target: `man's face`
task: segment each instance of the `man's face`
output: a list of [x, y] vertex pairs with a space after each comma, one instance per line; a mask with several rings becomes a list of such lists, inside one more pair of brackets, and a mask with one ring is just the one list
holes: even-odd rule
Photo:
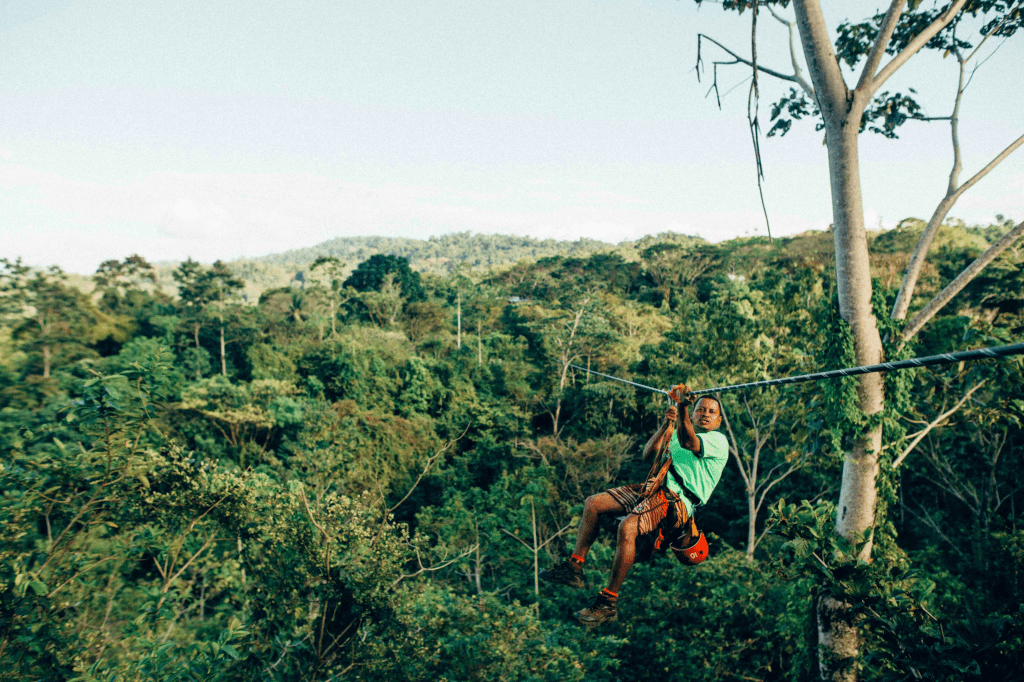
[[692, 419], [696, 431], [701, 433], [715, 430], [721, 427], [722, 417], [719, 405], [717, 401], [703, 398], [699, 399], [694, 408]]

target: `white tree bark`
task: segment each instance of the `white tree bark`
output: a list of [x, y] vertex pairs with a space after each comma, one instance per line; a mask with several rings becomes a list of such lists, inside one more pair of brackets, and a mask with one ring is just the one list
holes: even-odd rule
[[[882, 345], [871, 304], [870, 266], [859, 173], [858, 142], [859, 126], [864, 107], [871, 98], [867, 89], [850, 91], [846, 85], [833, 50], [818, 0], [797, 0], [794, 4], [799, 32], [811, 78], [825, 123], [833, 210], [833, 229], [840, 314], [851, 327], [857, 364], [874, 364], [882, 361]], [[872, 429], [853, 445], [845, 460], [836, 521], [836, 531], [847, 538], [853, 538], [874, 527], [877, 496], [878, 455], [881, 449], [881, 426]], [[819, 661], [822, 679], [849, 682], [856, 679], [856, 660], [859, 654], [859, 636], [849, 616], [849, 604], [824, 594], [818, 603]], [[884, 389], [880, 374], [869, 374], [858, 377], [859, 409], [867, 415], [878, 413], [884, 406]], [[860, 558], [870, 559], [871, 544], [867, 543]]]
[[[886, 51], [907, 0], [891, 0], [854, 89], [847, 87], [829, 35], [819, 0], [794, 0], [797, 27], [810, 78], [810, 86], [804, 81], [794, 58], [794, 76], [786, 76], [757, 65], [758, 70], [798, 84], [816, 100], [825, 123], [833, 213], [833, 229], [840, 314], [851, 327], [857, 364], [873, 364], [883, 361], [882, 341], [871, 305], [870, 265], [859, 174], [858, 134], [865, 109], [881, 86], [961, 12], [967, 0], [953, 0], [940, 15], [916, 35], [883, 66]], [[868, 561], [871, 557], [870, 531], [874, 528], [877, 500], [878, 459], [883, 447], [880, 425], [861, 434], [846, 456], [836, 519], [836, 531], [849, 540], [869, 538], [857, 558]], [[820, 673], [825, 680], [856, 681], [859, 638], [851, 607], [838, 595], [823, 595], [817, 604]], [[884, 384], [879, 373], [858, 376], [858, 407], [865, 416], [877, 415], [885, 405]], [[1024, 141], [1017, 140], [965, 185], [956, 187], [959, 165], [957, 157], [946, 198], [936, 210], [938, 225], [958, 197]], [[909, 301], [918, 269], [905, 283], [901, 297], [902, 315], [893, 315], [901, 320]], [[980, 258], [975, 272], [999, 253], [995, 251]], [[733, 63], [754, 64], [722, 46], [734, 59]], [[956, 120], [953, 116], [953, 138], [956, 145]], [[793, 26], [773, 12], [780, 22]], [[920, 249], [922, 259], [928, 243]], [[992, 249], [1007, 247], [1001, 242]]]
[[[857, 364], [873, 364], [883, 361], [882, 344], [871, 303], [870, 263], [863, 214], [858, 151], [858, 135], [863, 112], [878, 88], [957, 15], [966, 0], [958, 0], [912, 40], [875, 75], [906, 0], [892, 0], [854, 91], [846, 87], [818, 0], [795, 0], [794, 5], [802, 46], [825, 125], [833, 208], [833, 225], [840, 314], [851, 327]], [[848, 539], [858, 539], [874, 527], [877, 498], [876, 482], [882, 434], [880, 425], [867, 431], [853, 445], [845, 460], [836, 520], [836, 531]], [[825, 594], [818, 604], [819, 659], [822, 678], [846, 682], [855, 680], [859, 643], [857, 627], [848, 614], [850, 605]], [[858, 377], [858, 408], [867, 417], [878, 413], [884, 408], [885, 394], [881, 374], [869, 374]], [[866, 543], [858, 559], [871, 560], [871, 541]]]

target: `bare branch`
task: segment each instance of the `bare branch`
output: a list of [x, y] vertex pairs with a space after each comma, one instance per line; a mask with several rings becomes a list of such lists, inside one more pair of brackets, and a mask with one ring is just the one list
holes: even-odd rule
[[332, 538], [326, 531], [321, 524], [316, 521], [312, 512], [309, 506], [307, 498], [305, 494], [304, 488], [300, 488], [299, 492], [301, 501], [303, 502], [304, 508], [310, 520], [326, 540], [330, 541]]
[[756, 511], [760, 510], [767, 494], [772, 488], [790, 475], [804, 466], [802, 462], [793, 465], [783, 474], [769, 483], [762, 490], [755, 509]]
[[167, 579], [161, 592], [165, 593], [170, 589], [170, 585], [207, 549], [211, 546], [216, 539], [216, 536], [210, 535], [203, 544], [181, 567], [174, 575]]
[[526, 542], [521, 538], [506, 529], [502, 528], [500, 530], [518, 541], [522, 544], [527, 548], [533, 551], [533, 546]]
[[75, 573], [51, 591], [47, 596], [48, 599], [52, 598], [64, 587], [84, 573], [107, 561], [116, 560], [124, 557], [118, 556], [110, 556], [99, 560], [80, 570]]
[[791, 63], [794, 71], [793, 76], [793, 81], [799, 84], [806, 94], [808, 94], [812, 99], [816, 100], [816, 95], [813, 87], [804, 77], [797, 57], [795, 27], [796, 29], [796, 22], [787, 20], [775, 11], [776, 10], [769, 4], [765, 6], [775, 19], [787, 27], [789, 35], [789, 44]]
[[963, 271], [938, 294], [913, 318], [901, 334], [901, 338], [904, 343], [908, 341], [943, 307], [958, 293], [964, 288], [992, 261], [1000, 255], [1016, 241], [1024, 232], [1024, 221], [1022, 221], [994, 244]]
[[982, 169], [956, 190], [956, 199], [983, 178], [994, 168], [1004, 160], [1024, 143], [1024, 135], [1021, 135], [994, 158]]
[[418, 550], [417, 556], [420, 568], [412, 574], [402, 575], [391, 584], [392, 589], [405, 579], [415, 577], [423, 573], [441, 570], [472, 553], [477, 549], [478, 545], [474, 545], [462, 553], [455, 557], [436, 566], [424, 567], [419, 559]]
[[[736, 60], [733, 62], [720, 62], [723, 64], [728, 64], [741, 63], [753, 67], [754, 65], [752, 61], [739, 55], [716, 40], [704, 34], [698, 34], [698, 51], [702, 39], [708, 40], [723, 50]], [[780, 79], [799, 84], [803, 87], [805, 86], [794, 76], [787, 75], [780, 72], [763, 66], [758, 63], [757, 70]]]
[[[990, 37], [997, 34], [1000, 28], [1012, 17], [1014, 13], [1010, 11], [1007, 11], [1002, 18], [982, 39], [970, 54], [966, 57], [964, 61], [968, 61], [974, 57], [980, 49]], [[988, 57], [978, 65], [979, 66], [985, 62], [988, 58]], [[998, 45], [993, 52], [994, 53], [999, 47]]]
[[862, 72], [856, 88], [861, 89], [869, 85], [876, 71], [897, 24], [906, 0], [893, 0], [885, 16]]
[[956, 95], [952, 114], [947, 117], [950, 122], [954, 159], [945, 196], [936, 207], [911, 256], [890, 317], [896, 320], [905, 319], [925, 259], [932, 243], [948, 213], [963, 194], [983, 178], [1013, 152], [1024, 143], [1024, 134], [1013, 142], [977, 173], [962, 185], [958, 185], [960, 173], [962, 169], [959, 135], [959, 113], [963, 94], [966, 88], [964, 80], [965, 66], [970, 57], [964, 59], [957, 50], [956, 55], [959, 65], [959, 75]]
[[471, 426], [468, 424], [462, 434], [458, 437], [448, 442], [429, 458], [416, 480], [401, 500], [393, 506], [386, 509], [387, 513], [392, 513], [406, 501], [413, 492], [434, 463], [454, 444], [463, 438]]
[[865, 83], [863, 89], [867, 95], [872, 94], [898, 70], [930, 40], [951, 22], [964, 6], [967, 0], [955, 0], [944, 13], [937, 18], [926, 28], [909, 42], [906, 47], [884, 66], [880, 72], [869, 83]]
[[934, 428], [940, 425], [946, 419], [959, 410], [962, 405], [969, 400], [972, 395], [985, 384], [987, 380], [982, 380], [969, 389], [967, 393], [951, 408], [941, 414], [933, 420], [923, 429], [917, 433], [912, 441], [896, 459], [892, 464], [892, 468], [896, 469], [903, 461], [917, 446], [924, 437]]
[[538, 551], [544, 548], [551, 542], [561, 536], [565, 531], [569, 530], [572, 526], [571, 522], [565, 526], [557, 531], [552, 535], [544, 542], [540, 544], [537, 548]]
[[941, 525], [936, 520], [932, 518], [929, 512], [922, 506], [921, 510], [922, 514], [918, 514], [909, 504], [906, 508], [916, 518], [921, 521], [935, 532], [937, 536], [955, 548], [959, 549], [959, 546], [955, 543], [944, 533]]
[[727, 430], [729, 434], [729, 450], [733, 455], [745, 484], [746, 488], [750, 489], [752, 485], [750, 475], [747, 471], [741, 458], [739, 452], [739, 442], [735, 435], [728, 418], [723, 409], [722, 416]]

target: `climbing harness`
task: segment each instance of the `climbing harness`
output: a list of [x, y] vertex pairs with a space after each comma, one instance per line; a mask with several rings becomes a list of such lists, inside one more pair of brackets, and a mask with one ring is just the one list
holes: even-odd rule
[[[691, 392], [688, 397], [693, 397], [708, 394], [735, 391], [768, 386], [791, 384], [879, 372], [884, 372], [982, 359], [1003, 357], [1024, 354], [1024, 342], [1006, 345], [910, 359], [873, 365], [839, 369], [816, 373], [703, 389]], [[569, 365], [573, 368], [650, 391], [669, 395], [669, 391], [655, 388], [575, 365]]]

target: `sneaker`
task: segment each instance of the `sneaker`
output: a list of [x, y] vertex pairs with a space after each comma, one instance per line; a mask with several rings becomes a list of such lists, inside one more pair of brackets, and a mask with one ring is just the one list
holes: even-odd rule
[[585, 584], [583, 567], [570, 560], [565, 560], [549, 569], [544, 569], [539, 572], [539, 577], [547, 582], [566, 585], [576, 588], [582, 588]]
[[589, 605], [574, 614], [577, 620], [582, 624], [588, 627], [594, 627], [606, 622], [617, 622], [617, 607], [615, 602], [600, 594], [599, 594], [593, 598]]

